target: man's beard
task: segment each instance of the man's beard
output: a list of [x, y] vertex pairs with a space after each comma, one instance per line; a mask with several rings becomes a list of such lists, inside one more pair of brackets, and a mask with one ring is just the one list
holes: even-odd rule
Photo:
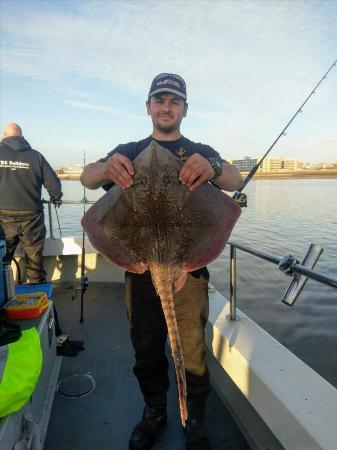
[[170, 134], [174, 132], [180, 128], [181, 120], [179, 121], [174, 123], [170, 125], [162, 125], [158, 123], [156, 125], [157, 130], [164, 134]]
[[175, 124], [174, 125], [166, 126], [162, 127], [164, 126], [157, 125], [157, 130], [164, 134], [169, 134], [175, 131], [180, 127]]

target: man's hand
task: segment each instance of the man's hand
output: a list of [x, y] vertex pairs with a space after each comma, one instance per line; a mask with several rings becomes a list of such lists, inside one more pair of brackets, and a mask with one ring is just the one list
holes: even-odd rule
[[197, 187], [211, 179], [215, 174], [214, 170], [208, 160], [199, 154], [195, 153], [186, 161], [181, 170], [179, 176], [179, 180], [184, 184], [192, 191], [196, 189]]
[[52, 200], [53, 205], [54, 203], [55, 209], [56, 207], [59, 208], [62, 204], [62, 200]]
[[104, 175], [105, 178], [112, 181], [121, 188], [124, 189], [131, 187], [133, 183], [132, 176], [134, 175], [134, 171], [133, 166], [131, 162], [128, 158], [121, 154], [115, 153], [107, 160], [105, 164]]

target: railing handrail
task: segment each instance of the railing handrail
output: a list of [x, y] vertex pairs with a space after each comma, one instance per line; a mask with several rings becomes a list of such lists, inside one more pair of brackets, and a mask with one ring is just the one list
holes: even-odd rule
[[[83, 201], [67, 200], [63, 200], [62, 198], [62, 205], [75, 204], [83, 204]], [[42, 203], [46, 204], [50, 204], [53, 205], [54, 203], [55, 202], [48, 200], [44, 200], [43, 198]], [[91, 201], [86, 199], [86, 204], [93, 204], [97, 201]]]
[[[54, 239], [53, 223], [52, 210], [52, 205], [55, 205], [55, 210], [58, 221], [58, 215], [56, 207], [55, 202], [54, 202], [50, 200], [46, 200], [42, 199], [42, 203], [47, 205], [48, 209], [49, 234], [50, 238]], [[88, 204], [94, 204], [95, 202], [96, 201], [91, 201], [86, 198], [85, 198], [80, 201], [68, 200], [62, 200], [61, 204], [64, 205], [83, 205], [83, 203]], [[61, 228], [59, 223], [60, 233], [61, 237], [62, 235]]]
[[[286, 274], [295, 277], [301, 275], [328, 286], [337, 289], [337, 278], [309, 268], [301, 264], [294, 258], [290, 256], [284, 257], [277, 257], [243, 244], [237, 242], [229, 241], [230, 249], [230, 320], [236, 320], [236, 248], [244, 252], [252, 255], [276, 265]], [[286, 272], [280, 267], [280, 263], [287, 258], [292, 258], [292, 262]]]
[[[327, 285], [336, 289], [337, 289], [337, 278], [327, 275], [321, 272], [309, 269], [298, 263], [294, 263], [291, 267], [291, 271], [298, 274], [303, 275], [314, 280]], [[245, 245], [235, 242], [230, 241], [229, 244], [245, 252], [253, 255], [277, 265], [285, 258], [282, 257], [277, 257]]]
[[[237, 249], [267, 261], [280, 267], [280, 263], [286, 258], [282, 257], [278, 257], [237, 242], [229, 241], [230, 249], [230, 320], [236, 320], [236, 249]], [[293, 258], [293, 262], [289, 268], [289, 270], [284, 273], [296, 276], [302, 275], [313, 280], [337, 289], [337, 278], [330, 276], [318, 271], [316, 271], [304, 266]], [[54, 202], [45, 200], [42, 202], [48, 205], [49, 224], [50, 232], [50, 237], [54, 238], [53, 233], [52, 206]], [[84, 201], [65, 200], [61, 201], [63, 205], [82, 205]], [[94, 204], [96, 201], [90, 201], [85, 198], [85, 204]]]

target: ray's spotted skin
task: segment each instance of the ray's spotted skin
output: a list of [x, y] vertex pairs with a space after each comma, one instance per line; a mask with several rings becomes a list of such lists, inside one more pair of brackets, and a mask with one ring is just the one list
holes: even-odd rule
[[179, 174], [183, 163], [153, 140], [150, 145], [133, 161], [134, 174], [132, 187], [122, 190], [116, 185], [91, 207], [82, 219], [82, 224], [93, 246], [113, 262], [130, 272], [139, 273], [150, 270], [153, 283], [159, 296], [167, 325], [169, 339], [176, 371], [181, 419], [184, 426], [187, 418], [186, 395], [186, 385], [184, 361], [174, 306], [174, 293], [183, 287], [186, 279], [187, 272], [199, 269], [213, 260], [221, 253], [242, 210], [235, 201], [218, 189], [206, 182], [193, 191], [179, 181]]

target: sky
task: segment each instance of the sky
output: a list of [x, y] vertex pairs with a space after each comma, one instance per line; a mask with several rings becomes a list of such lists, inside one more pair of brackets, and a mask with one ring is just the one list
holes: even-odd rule
[[[152, 133], [151, 119], [146, 115], [145, 102], [152, 79], [160, 72], [178, 73], [186, 80], [189, 110], [181, 129], [183, 135], [194, 141], [211, 145], [225, 158], [259, 157], [264, 154], [317, 83], [337, 58], [337, 0], [303, 1], [223, 1], [173, 0], [169, 1], [49, 0], [0, 0], [0, 20], [1, 30], [0, 127], [10, 122], [18, 123], [31, 146], [41, 152], [54, 167], [82, 163], [84, 151], [87, 162], [97, 160], [120, 143], [140, 140]], [[335, 66], [273, 150], [270, 156], [284, 156], [306, 162], [337, 162], [337, 66]]]

